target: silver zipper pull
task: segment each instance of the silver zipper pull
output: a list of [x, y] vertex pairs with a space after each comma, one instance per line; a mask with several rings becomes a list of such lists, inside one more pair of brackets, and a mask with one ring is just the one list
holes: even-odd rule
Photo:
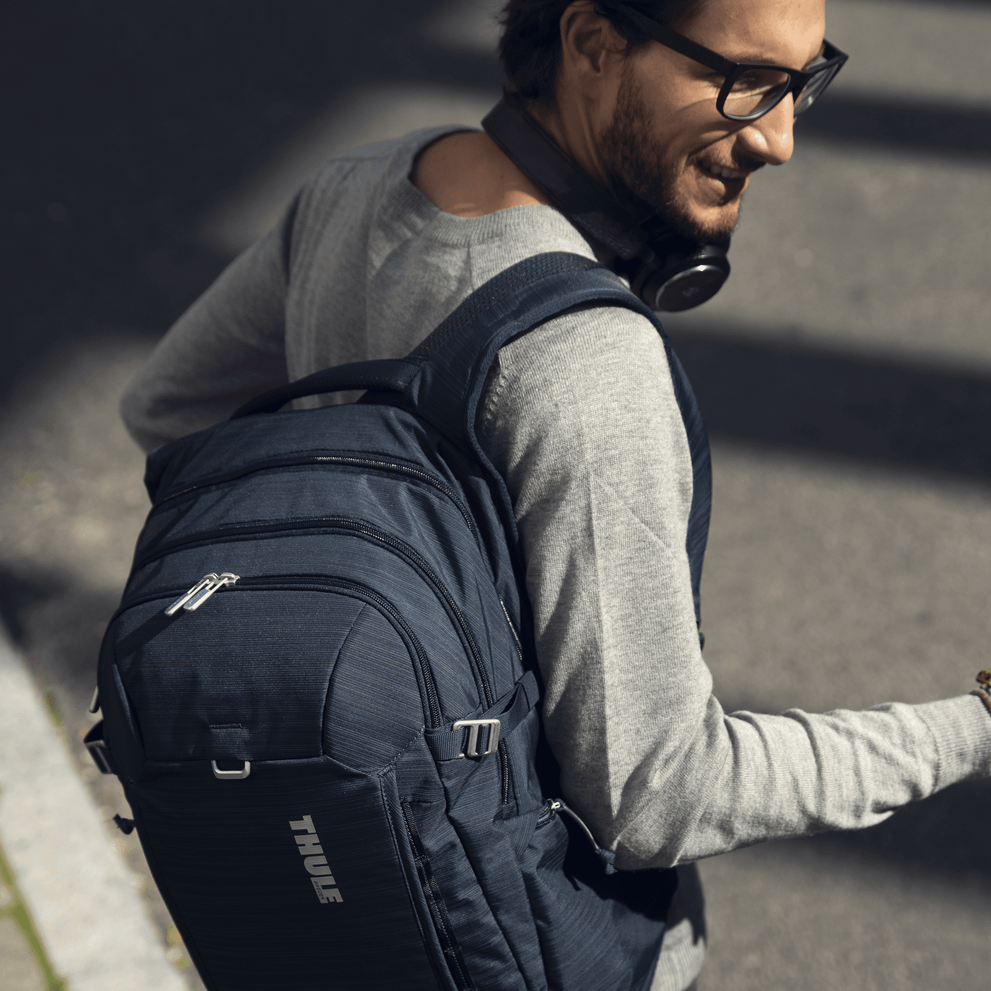
[[219, 575], [215, 573], [208, 574], [165, 609], [165, 615], [172, 616], [182, 609], [186, 611], [196, 611], [208, 598], [225, 585], [232, 585], [238, 581], [240, 576], [226, 572]]
[[241, 576], [226, 572], [219, 575], [215, 574], [211, 576], [213, 580], [199, 589], [192, 597], [187, 600], [183, 606], [184, 611], [195, 611], [209, 598], [221, 588], [227, 585], [232, 585], [238, 581]]
[[170, 606], [165, 609], [165, 615], [171, 616], [178, 612], [189, 600], [211, 582], [218, 580], [219, 576], [215, 573], [210, 573], [204, 577], [185, 593], [173, 602]]

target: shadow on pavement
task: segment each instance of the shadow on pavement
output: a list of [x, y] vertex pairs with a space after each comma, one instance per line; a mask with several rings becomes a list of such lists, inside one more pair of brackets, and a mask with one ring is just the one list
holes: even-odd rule
[[28, 638], [27, 618], [33, 611], [53, 597], [64, 593], [71, 586], [71, 578], [60, 573], [0, 566], [0, 620], [13, 641], [22, 646]]
[[195, 229], [202, 216], [325, 107], [345, 86], [390, 80], [439, 82], [457, 86], [498, 86], [500, 75], [495, 59], [451, 52], [420, 37], [420, 28], [443, 1], [366, 0], [361, 3], [326, 3], [310, 0], [278, 5], [262, 0], [136, 4], [118, 0], [88, 0], [71, 4], [22, 6], [9, 12], [0, 41], [0, 111], [7, 140], [0, 168], [0, 211], [9, 221], [0, 232], [0, 248], [6, 287], [0, 299], [1, 397], [9, 382], [50, 359], [52, 349], [106, 327], [164, 331], [227, 262], [197, 243]]
[[44, 684], [50, 684], [57, 697], [58, 707], [74, 722], [83, 711], [82, 700], [88, 700], [95, 684], [96, 661], [104, 629], [119, 601], [120, 595], [84, 588], [75, 576], [54, 568], [50, 569], [21, 563], [15, 566], [0, 564], [0, 616], [11, 638], [27, 655], [32, 664], [40, 666]]
[[796, 133], [832, 143], [853, 143], [860, 147], [977, 162], [991, 164], [991, 110], [937, 101], [925, 102], [831, 92], [827, 92], [820, 103], [796, 123]]
[[975, 880], [986, 886], [991, 880], [991, 858], [987, 854], [987, 825], [991, 818], [991, 783], [983, 780], [955, 785], [924, 801], [907, 806], [879, 826], [853, 833], [831, 833], [796, 842], [809, 853], [824, 858], [853, 856], [872, 860], [900, 871], [934, 873], [948, 881]]
[[991, 451], [987, 439], [987, 425], [991, 420], [991, 377], [930, 367], [921, 360], [874, 360], [847, 352], [799, 343], [787, 343], [710, 328], [698, 328], [692, 332], [671, 333], [672, 340], [694, 386], [712, 437], [726, 440], [798, 448], [924, 472], [946, 474], [984, 483], [991, 481]]

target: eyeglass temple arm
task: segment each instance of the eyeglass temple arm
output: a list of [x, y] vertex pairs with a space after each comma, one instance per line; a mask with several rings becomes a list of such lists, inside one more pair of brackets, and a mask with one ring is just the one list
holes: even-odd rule
[[[617, 7], [658, 42], [722, 74], [727, 76], [741, 65], [730, 60], [650, 18], [623, 2], [618, 2]], [[848, 60], [849, 56], [826, 39], [823, 39], [823, 55], [829, 64], [841, 59], [840, 68]], [[817, 68], [815, 72], [803, 73], [799, 70], [788, 70], [793, 78], [800, 74], [806, 76], [805, 85], [810, 78], [829, 67], [828, 64]]]
[[643, 14], [625, 3], [619, 2], [616, 7], [625, 14], [658, 42], [726, 76], [736, 68], [735, 63]]

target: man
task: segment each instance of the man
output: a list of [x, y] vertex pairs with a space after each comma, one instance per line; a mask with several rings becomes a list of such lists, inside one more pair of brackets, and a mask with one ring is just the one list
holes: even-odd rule
[[[523, 547], [544, 691], [542, 717], [561, 772], [563, 794], [624, 870], [678, 866], [680, 881], [652, 988], [692, 987], [705, 954], [696, 860], [761, 840], [873, 825], [898, 807], [964, 778], [991, 774], [991, 723], [980, 699], [965, 696], [918, 706], [892, 704], [857, 713], [760, 715], [722, 712], [699, 647], [685, 543], [692, 488], [692, 462], [662, 343], [650, 322], [630, 311], [606, 307], [555, 319], [501, 349], [486, 390], [478, 432], [512, 494]], [[123, 399], [124, 420], [145, 449], [220, 420], [253, 394], [326, 365], [406, 354], [473, 290], [518, 260], [547, 251], [568, 251], [609, 262], [608, 252], [581, 235], [486, 135], [448, 127], [358, 150], [332, 163], [305, 187], [277, 229], [233, 264], [162, 341]], [[725, 116], [724, 74], [650, 37], [650, 23], [661, 23], [727, 59], [811, 71], [824, 50], [824, 0], [675, 0], [621, 4], [615, 0], [510, 0], [502, 49], [509, 82], [560, 146], [618, 196], [643, 203], [692, 236], [718, 239], [732, 231], [751, 174], [765, 164], [784, 164], [791, 155], [796, 94], [788, 90], [761, 115], [742, 121]]]

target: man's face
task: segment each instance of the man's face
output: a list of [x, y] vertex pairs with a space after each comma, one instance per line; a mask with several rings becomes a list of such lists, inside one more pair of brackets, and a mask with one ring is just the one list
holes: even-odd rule
[[[612, 181], [620, 183], [688, 235], [700, 240], [718, 240], [729, 236], [737, 223], [741, 200], [752, 172], [766, 164], [784, 164], [792, 153], [793, 100], [789, 95], [764, 117], [748, 124], [726, 120], [715, 107], [723, 76], [653, 41], [644, 48], [624, 60], [613, 119], [602, 143], [602, 163]], [[732, 60], [776, 64], [797, 69], [807, 66], [820, 52], [824, 31], [824, 0], [707, 0], [698, 16], [678, 28], [684, 35]]]

